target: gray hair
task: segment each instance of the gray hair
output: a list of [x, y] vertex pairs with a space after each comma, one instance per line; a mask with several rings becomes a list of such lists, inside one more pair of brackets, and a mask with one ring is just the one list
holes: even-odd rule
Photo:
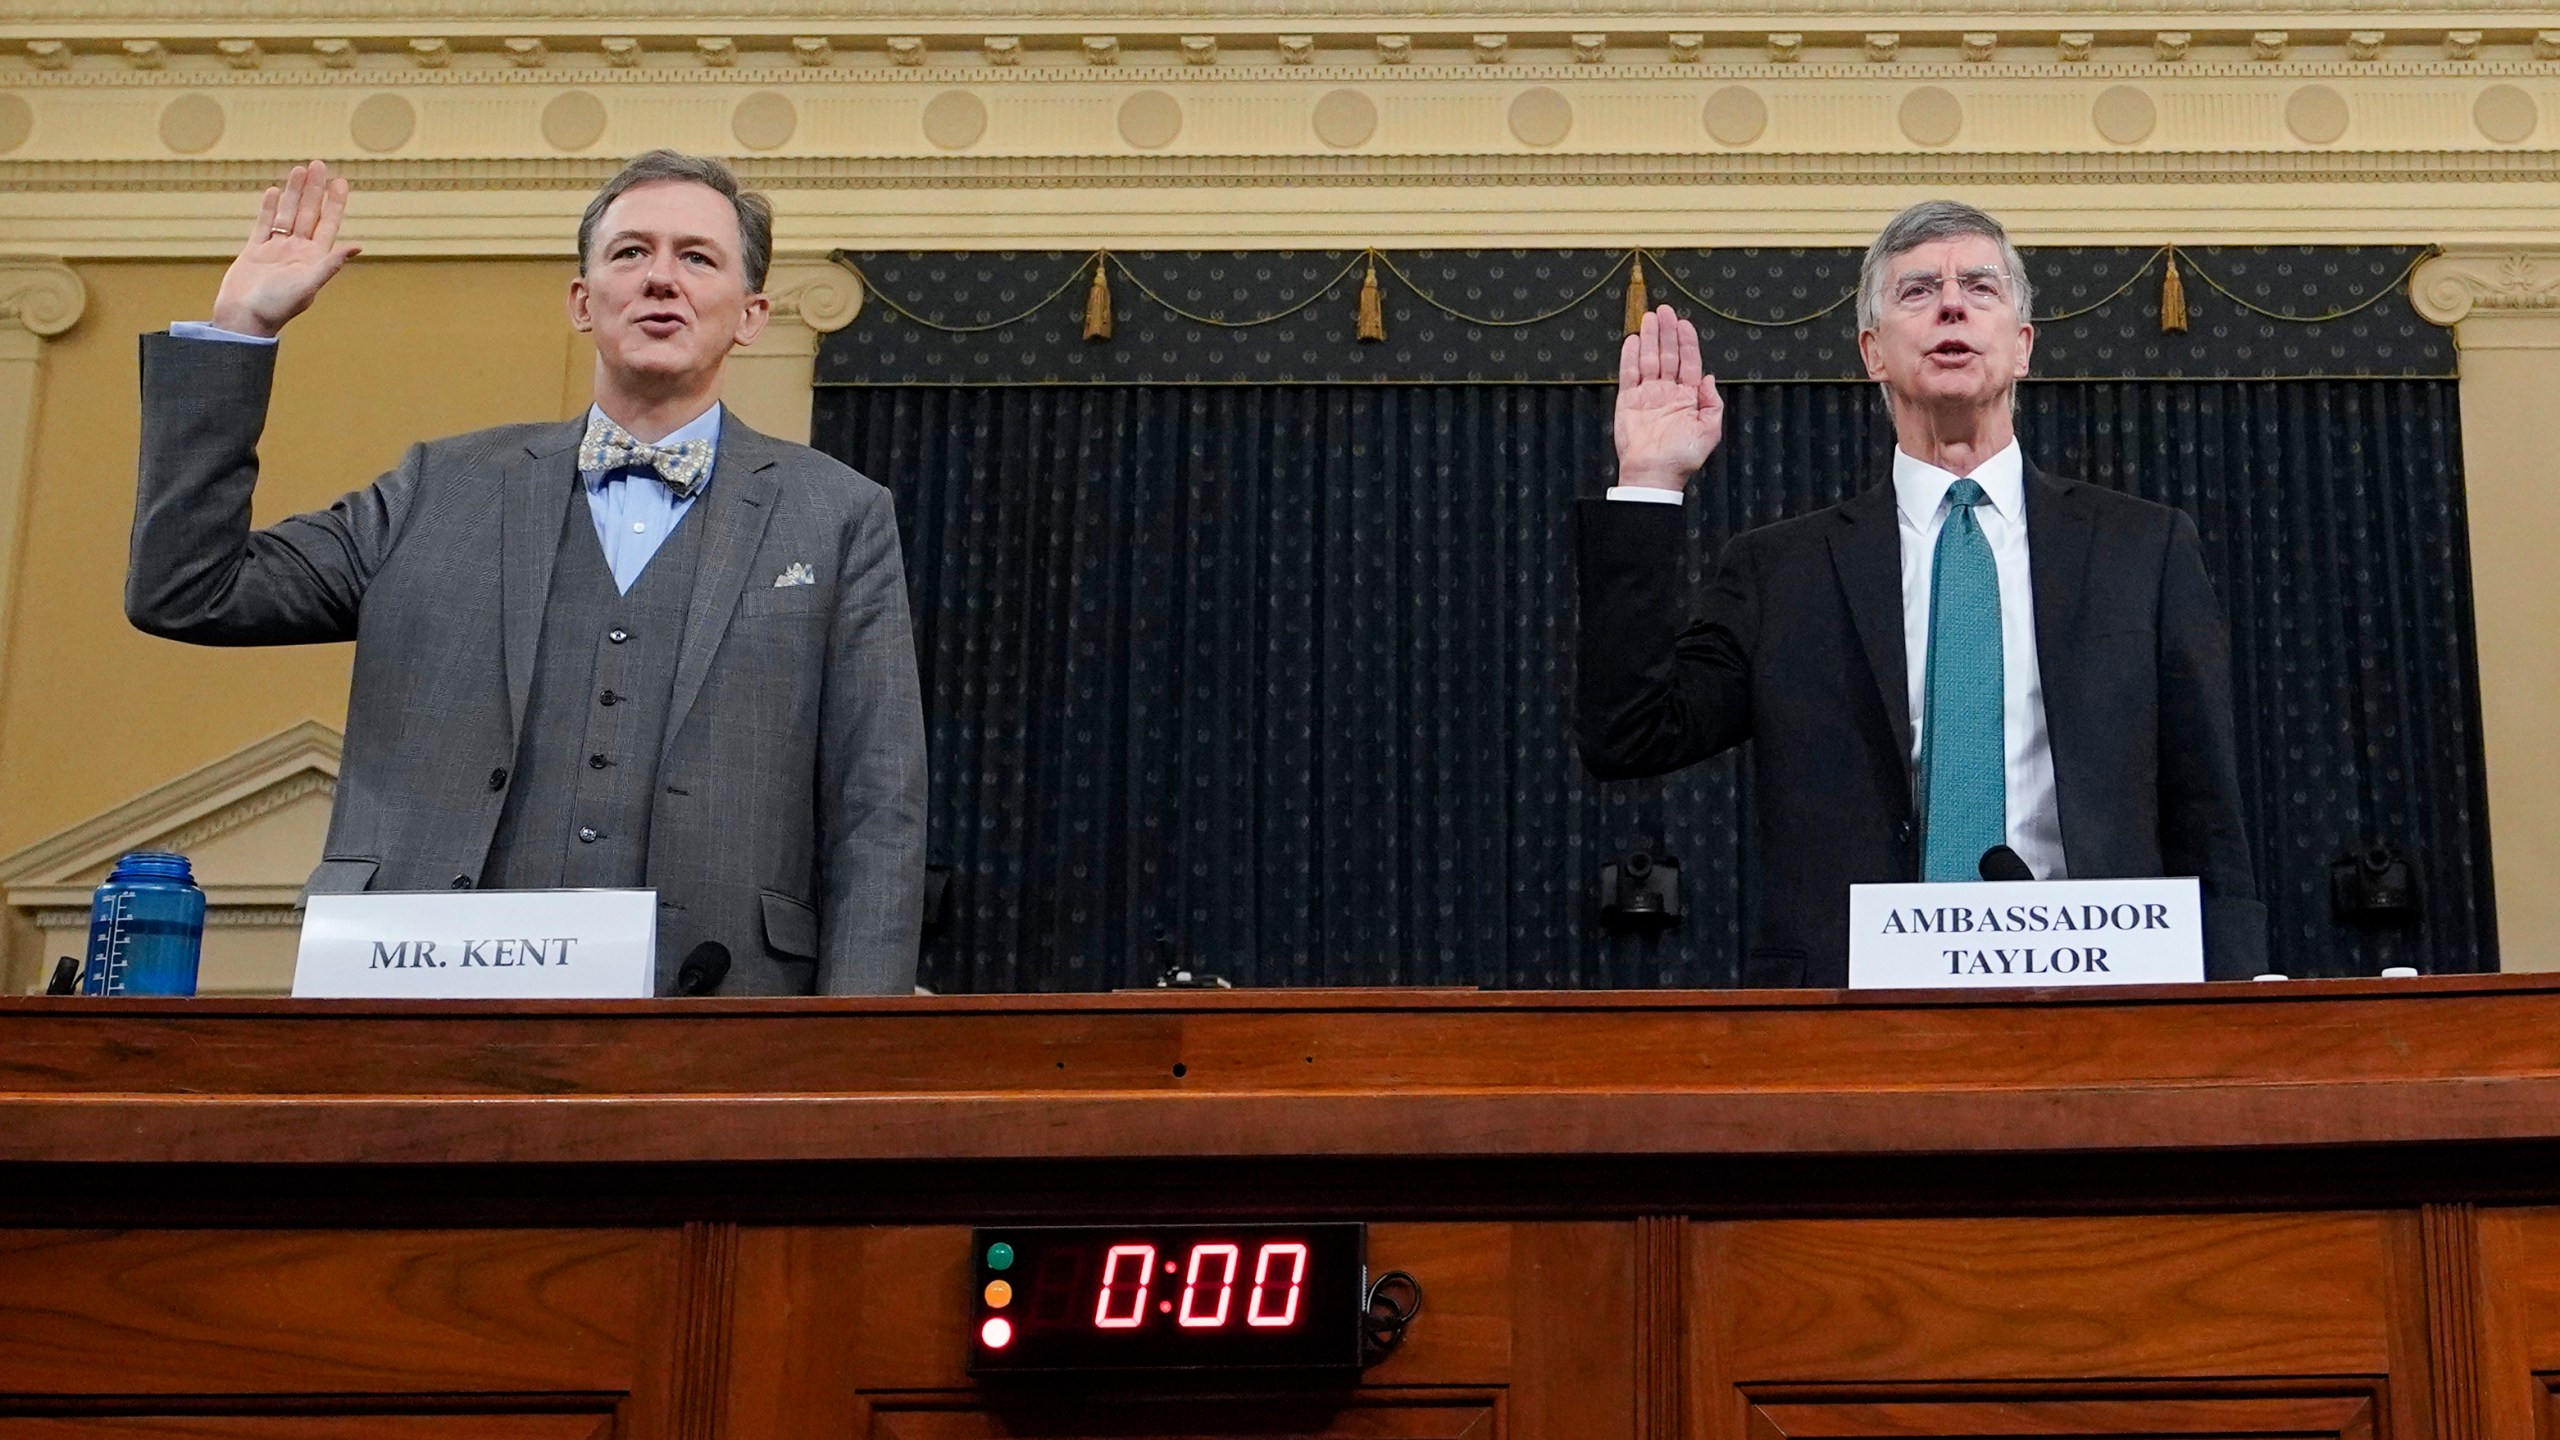
[[1857, 321], [1861, 333], [1879, 327], [1890, 260], [1928, 243], [1969, 235], [1986, 236], [1997, 243], [2010, 286], [2012, 301], [2022, 323], [2031, 320], [2033, 292], [2022, 259], [1997, 220], [1973, 206], [1950, 200], [1930, 200], [1914, 204], [1890, 220], [1869, 247], [1862, 262], [1857, 299]]
[[731, 169], [718, 159], [657, 148], [635, 157], [597, 192], [585, 209], [578, 230], [579, 274], [586, 273], [597, 228], [612, 202], [638, 186], [664, 181], [683, 181], [703, 185], [727, 199], [735, 210], [740, 238], [740, 259], [750, 294], [762, 292], [772, 256], [772, 206], [764, 195], [743, 189]]

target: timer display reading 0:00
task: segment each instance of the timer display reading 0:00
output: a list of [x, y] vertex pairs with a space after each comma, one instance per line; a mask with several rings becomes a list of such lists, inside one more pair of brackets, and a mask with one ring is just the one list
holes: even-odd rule
[[1358, 1366], [1365, 1298], [1365, 1226], [1337, 1223], [1295, 1226], [1138, 1227], [1018, 1227], [974, 1232], [971, 1369], [978, 1372]]

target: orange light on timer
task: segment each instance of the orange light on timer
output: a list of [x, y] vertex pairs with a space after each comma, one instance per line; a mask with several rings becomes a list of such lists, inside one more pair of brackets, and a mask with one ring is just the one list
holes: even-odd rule
[[985, 1303], [991, 1308], [1002, 1308], [1008, 1305], [1013, 1293], [1008, 1282], [1001, 1279], [989, 1281], [984, 1291]]

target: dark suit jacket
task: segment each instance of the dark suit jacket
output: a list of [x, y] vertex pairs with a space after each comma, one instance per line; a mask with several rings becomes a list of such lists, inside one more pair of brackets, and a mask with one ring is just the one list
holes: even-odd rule
[[[127, 593], [129, 618], [151, 634], [211, 645], [356, 642], [341, 772], [327, 841], [312, 891], [464, 889], [482, 875], [518, 749], [583, 420], [509, 426], [413, 445], [397, 468], [328, 508], [253, 531], [251, 502], [276, 350], [157, 334], [143, 337], [140, 480]], [[886, 490], [827, 456], [752, 431], [732, 414], [724, 419], [713, 480], [685, 521], [704, 530], [658, 769], [645, 874], [660, 894], [660, 991], [670, 988], [677, 960], [703, 938], [727, 944], [735, 960], [721, 993], [907, 993], [916, 974], [924, 851], [925, 751], [921, 707], [894, 511]], [[786, 570], [814, 583], [776, 586]]]
[[[1743, 534], [1725, 552], [1701, 607], [1686, 595], [1682, 507], [1588, 499], [1580, 510], [1579, 729], [1586, 764], [1607, 780], [1661, 775], [1750, 740], [1757, 799], [1758, 926], [1742, 972], [1746, 986], [1845, 985], [1848, 886], [1919, 878], [1895, 491], [1887, 482], [1835, 507]], [[2240, 807], [2227, 635], [2193, 522], [2180, 511], [2029, 469], [2024, 484], [2036, 634], [2065, 861], [2073, 879], [2197, 875], [2205, 898], [2209, 974], [2240, 978], [2264, 969], [2265, 938]]]

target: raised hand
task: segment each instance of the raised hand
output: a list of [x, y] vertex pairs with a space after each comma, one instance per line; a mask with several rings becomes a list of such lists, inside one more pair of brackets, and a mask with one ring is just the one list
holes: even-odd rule
[[256, 229], [224, 276], [211, 317], [215, 327], [241, 334], [273, 338], [285, 323], [306, 309], [318, 292], [361, 248], [336, 243], [349, 192], [348, 181], [332, 177], [324, 160], [293, 167], [281, 186], [271, 186], [264, 192]]
[[1622, 347], [1615, 427], [1620, 485], [1682, 490], [1721, 440], [1724, 408], [1712, 377], [1703, 373], [1700, 345], [1695, 328], [1665, 305], [1642, 317], [1639, 333], [1627, 337]]

